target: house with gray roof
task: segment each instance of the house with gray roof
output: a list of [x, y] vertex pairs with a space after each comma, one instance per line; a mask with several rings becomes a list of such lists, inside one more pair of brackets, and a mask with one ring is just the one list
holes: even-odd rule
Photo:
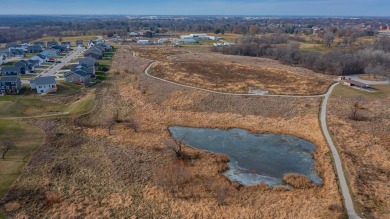
[[47, 49], [43, 51], [40, 53], [40, 54], [45, 56], [49, 58], [50, 57], [55, 57], [59, 56], [61, 51], [60, 50], [52, 49]]
[[33, 45], [36, 46], [41, 46], [41, 48], [45, 48], [46, 45], [45, 42], [34, 42]]
[[84, 54], [84, 57], [90, 57], [96, 59], [101, 59], [103, 58], [103, 54], [100, 52], [88, 50], [88, 52], [87, 50]]
[[1, 75], [6, 76], [11, 76], [9, 75], [18, 76], [21, 74], [21, 67], [13, 66], [5, 66], [7, 67], [3, 67], [0, 71], [1, 71]]
[[20, 49], [11, 49], [9, 53], [11, 55], [9, 56], [21, 58], [25, 57], [25, 53], [24, 50]]
[[29, 62], [25, 60], [22, 60], [17, 62], [13, 65], [16, 67], [20, 67], [21, 69], [21, 74], [27, 74], [34, 70], [34, 67], [30, 66]]
[[57, 41], [48, 41], [47, 43], [47, 47], [50, 48], [53, 46], [55, 46], [59, 45]]
[[79, 47], [84, 47], [84, 43], [83, 40], [77, 40], [76, 42], [76, 46]]
[[39, 45], [36, 45], [32, 46], [28, 46], [27, 48], [27, 52], [30, 53], [38, 53], [42, 51], [43, 50], [41, 46]]
[[90, 84], [91, 80], [91, 74], [87, 73], [86, 71], [82, 69], [78, 69], [78, 70], [67, 72], [64, 73], [64, 77], [66, 82], [74, 83], [79, 84], [83, 84], [86, 86]]
[[22, 87], [21, 81], [19, 77], [1, 77], [0, 80], [0, 94], [18, 94], [20, 91]]
[[71, 46], [71, 42], [61, 42], [61, 46], [63, 46], [67, 47], [68, 50]]
[[83, 64], [89, 66], [95, 66], [96, 61], [97, 60], [91, 57], [85, 57], [81, 59], [79, 59], [79, 63], [80, 65]]
[[30, 81], [30, 85], [32, 90], [36, 90], [38, 94], [42, 94], [53, 93], [57, 92], [57, 87], [56, 83], [55, 78], [54, 76], [47, 76], [45, 77], [38, 77], [31, 80]]

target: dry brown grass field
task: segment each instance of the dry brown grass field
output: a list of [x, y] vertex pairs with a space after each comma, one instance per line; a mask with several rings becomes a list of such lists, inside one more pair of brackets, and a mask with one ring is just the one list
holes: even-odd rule
[[[328, 112], [328, 122], [329, 128], [334, 140], [340, 151], [348, 179], [352, 188], [352, 192], [358, 207], [364, 217], [369, 218], [390, 218], [390, 191], [389, 187], [390, 173], [390, 94], [390, 85], [374, 86], [379, 89], [378, 94], [376, 95], [346, 87], [341, 87], [336, 88], [335, 93], [331, 99]], [[362, 109], [358, 111], [357, 120], [350, 119], [352, 104], [358, 99], [362, 105]]]
[[330, 77], [315, 73], [309, 70], [302, 68], [283, 65], [277, 61], [261, 58], [231, 56], [208, 52], [203, 47], [203, 51], [195, 50], [195, 47], [174, 48], [165, 46], [133, 46], [137, 56], [158, 61], [150, 71], [152, 75], [172, 81], [201, 88], [224, 92], [239, 93], [248, 93], [249, 89], [258, 89], [263, 91], [267, 91], [272, 94], [316, 95], [325, 93], [327, 89], [332, 82]]
[[[96, 91], [97, 105], [94, 112], [87, 115], [69, 118], [30, 121], [47, 132], [46, 142], [32, 157], [22, 174], [9, 192], [1, 202], [1, 209], [8, 217], [53, 218], [201, 218], [345, 218], [344, 210], [334, 174], [329, 150], [322, 135], [318, 119], [318, 111], [321, 98], [247, 97], [219, 95], [173, 85], [143, 75], [144, 68], [152, 61], [139, 57], [134, 58], [134, 72], [130, 72], [132, 55], [122, 46], [113, 61], [111, 76], [101, 84]], [[185, 153], [190, 157], [186, 160], [178, 160], [173, 152], [164, 146], [164, 141], [171, 138], [167, 129], [171, 126], [186, 126], [230, 129], [234, 127], [246, 129], [256, 133], [280, 133], [298, 136], [314, 143], [318, 147], [313, 155], [316, 161], [316, 170], [323, 179], [323, 186], [307, 186], [307, 182], [297, 176], [291, 176], [299, 188], [291, 190], [281, 187], [270, 187], [261, 184], [256, 186], [243, 187], [226, 179], [221, 173], [227, 168], [225, 155], [217, 155], [184, 147]]]

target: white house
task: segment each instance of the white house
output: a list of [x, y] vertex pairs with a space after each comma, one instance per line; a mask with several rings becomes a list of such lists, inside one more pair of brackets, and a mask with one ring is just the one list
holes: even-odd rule
[[138, 40], [137, 43], [139, 45], [146, 45], [150, 44], [149, 40]]
[[30, 81], [31, 90], [36, 89], [38, 94], [42, 94], [53, 93], [57, 92], [57, 88], [55, 78], [54, 76], [48, 76], [44, 77], [38, 77], [31, 80]]

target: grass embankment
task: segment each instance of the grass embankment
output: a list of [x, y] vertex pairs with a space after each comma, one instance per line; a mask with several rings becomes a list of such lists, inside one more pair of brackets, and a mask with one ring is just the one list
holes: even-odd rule
[[372, 86], [372, 87], [377, 90], [374, 92], [370, 92], [346, 86], [341, 85], [337, 85], [333, 91], [331, 97], [342, 97], [349, 98], [354, 97], [375, 98], [387, 98], [390, 93], [390, 86], [388, 85], [376, 85]]
[[[28, 160], [30, 156], [42, 143], [44, 139], [44, 134], [39, 128], [23, 123], [21, 123], [15, 120], [0, 120], [0, 141], [6, 140], [16, 143], [17, 149], [11, 150], [6, 154], [5, 159], [0, 159], [0, 198], [2, 198], [9, 189], [12, 184], [17, 178], [21, 172], [25, 164]], [[1, 219], [1, 213], [0, 216]]]
[[[85, 113], [91, 111], [95, 103], [94, 98], [94, 94], [92, 90], [88, 92], [88, 94], [77, 100], [69, 104], [65, 103], [59, 103], [51, 102], [47, 100], [48, 96], [42, 96], [32, 93], [35, 91], [27, 90], [23, 94], [17, 95], [7, 95], [0, 97], [0, 118], [27, 117], [25, 118], [34, 117], [42, 117], [60, 114], [66, 114], [68, 113], [72, 115]], [[79, 93], [82, 88], [80, 85], [70, 84], [72, 83], [61, 82], [63, 83], [58, 84], [58, 93], [53, 95], [64, 95], [75, 95]]]

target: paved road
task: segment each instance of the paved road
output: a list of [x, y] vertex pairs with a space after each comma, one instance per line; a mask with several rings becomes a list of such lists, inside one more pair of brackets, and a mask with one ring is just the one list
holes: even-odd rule
[[335, 146], [329, 133], [327, 126], [327, 122], [326, 117], [328, 100], [333, 90], [337, 83], [333, 84], [325, 95], [324, 99], [321, 106], [321, 112], [320, 117], [321, 127], [327, 142], [331, 150], [338, 178], [339, 184], [344, 200], [345, 207], [347, 211], [348, 217], [351, 219], [356, 219], [360, 218], [355, 211], [351, 195], [349, 191], [348, 185], [346, 181], [345, 174], [343, 170], [341, 159]]
[[[330, 135], [327, 126], [326, 116], [327, 110], [327, 106], [329, 98], [333, 90], [338, 83], [334, 83], [328, 90], [327, 93], [320, 95], [305, 96], [287, 95], [262, 95], [260, 96], [280, 97], [291, 97], [295, 98], [308, 97], [324, 97], [323, 101], [321, 105], [321, 109], [320, 118], [321, 128], [332, 153], [341, 192], [343, 197], [346, 210], [349, 218], [352, 219], [360, 219], [354, 208], [353, 202], [345, 176], [344, 169], [343, 171], [341, 159]], [[219, 92], [190, 86], [170, 81], [153, 76], [148, 73], [151, 68], [155, 62], [151, 62], [145, 70], [144, 73], [148, 76], [158, 80], [184, 87], [191, 88], [208, 92], [222, 94], [226, 95], [245, 96], [259, 96], [255, 94], [239, 94]], [[133, 51], [133, 57], [135, 54]]]
[[364, 80], [359, 78], [359, 75], [349, 75], [345, 77], [347, 78], [351, 78], [353, 80], [361, 82], [367, 84], [372, 85], [385, 84], [389, 84], [390, 82], [389, 80], [381, 81], [374, 81]]
[[85, 50], [84, 47], [75, 47], [73, 51], [63, 58], [60, 60], [63, 62], [59, 63], [56, 63], [41, 73], [39, 76], [55, 76], [56, 73], [62, 68], [75, 58]]

